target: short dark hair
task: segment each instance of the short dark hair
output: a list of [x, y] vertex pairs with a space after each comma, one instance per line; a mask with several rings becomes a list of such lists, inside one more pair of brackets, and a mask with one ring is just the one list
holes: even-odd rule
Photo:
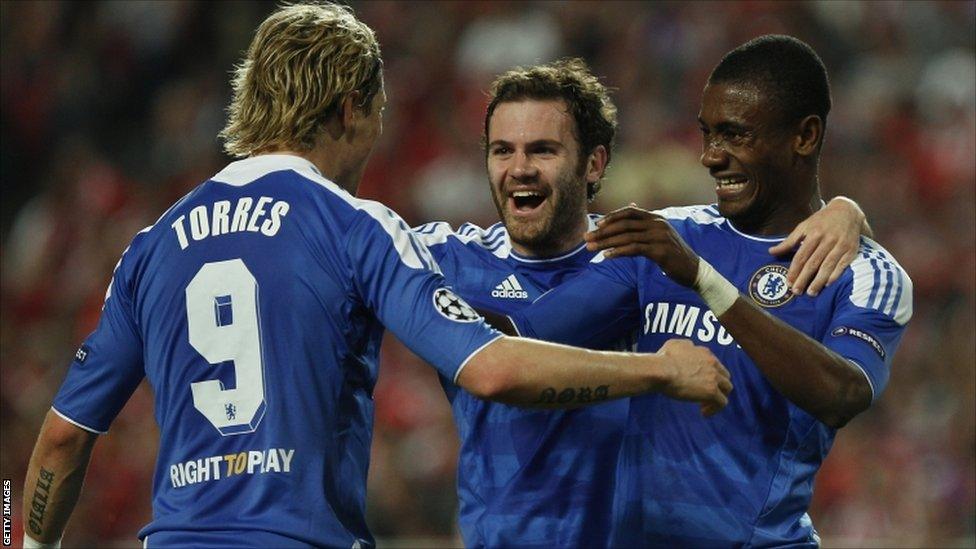
[[784, 117], [783, 124], [795, 122], [809, 115], [818, 115], [825, 125], [831, 106], [830, 87], [826, 69], [820, 57], [808, 44], [794, 37], [785, 35], [764, 35], [749, 41], [727, 53], [713, 70], [707, 83], [749, 83], [760, 87], [769, 97]]
[[[551, 63], [529, 67], [518, 67], [497, 77], [491, 85], [489, 92], [490, 101], [486, 112], [484, 126], [484, 143], [487, 144], [490, 120], [499, 103], [526, 100], [564, 100], [575, 122], [574, 134], [580, 145], [580, 169], [585, 166], [587, 157], [601, 144], [605, 147], [609, 161], [615, 141], [617, 122], [616, 108], [610, 98], [610, 89], [603, 85], [581, 58], [564, 58]], [[601, 187], [598, 181], [587, 187], [588, 199], [592, 199]]]

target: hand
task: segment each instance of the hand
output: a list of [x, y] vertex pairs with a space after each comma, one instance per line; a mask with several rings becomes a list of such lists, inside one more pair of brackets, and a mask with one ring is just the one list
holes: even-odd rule
[[666, 395], [675, 399], [699, 402], [702, 414], [707, 417], [716, 413], [728, 404], [728, 395], [733, 388], [729, 372], [707, 348], [694, 345], [687, 339], [672, 339], [665, 342], [659, 352], [668, 359], [666, 363], [671, 366], [671, 374], [662, 392]]
[[794, 294], [800, 295], [806, 290], [808, 295], [815, 296], [827, 285], [837, 280], [856, 255], [860, 244], [860, 235], [866, 218], [857, 203], [843, 197], [838, 197], [831, 200], [829, 204], [799, 224], [783, 242], [768, 249], [771, 255], [783, 255], [798, 248], [789, 268], [787, 279]]
[[672, 280], [687, 287], [692, 287], [698, 274], [698, 256], [691, 250], [668, 222], [661, 216], [632, 205], [613, 211], [597, 222], [598, 228], [584, 236], [590, 251], [603, 251], [606, 258], [641, 255], [657, 263]]

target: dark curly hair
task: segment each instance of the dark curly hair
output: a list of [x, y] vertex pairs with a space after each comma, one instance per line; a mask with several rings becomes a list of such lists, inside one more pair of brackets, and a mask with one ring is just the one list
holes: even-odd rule
[[[527, 99], [538, 100], [560, 99], [564, 101], [575, 122], [574, 134], [580, 145], [579, 170], [584, 168], [589, 155], [599, 144], [605, 147], [609, 162], [614, 144], [617, 125], [617, 110], [610, 98], [610, 89], [603, 85], [581, 58], [564, 58], [551, 63], [527, 67], [519, 67], [506, 72], [495, 79], [489, 90], [490, 102], [485, 116], [483, 142], [487, 144], [489, 124], [496, 107], [502, 102], [514, 102]], [[601, 187], [599, 181], [588, 186], [587, 193], [588, 199], [592, 200]]]

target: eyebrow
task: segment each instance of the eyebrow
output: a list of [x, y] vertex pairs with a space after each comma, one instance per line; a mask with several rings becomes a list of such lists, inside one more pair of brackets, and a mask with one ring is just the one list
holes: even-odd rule
[[[750, 126], [728, 121], [724, 121], [715, 125], [716, 131], [725, 131], [729, 130], [742, 131], [747, 131], [752, 130]], [[699, 115], [698, 120], [700, 126], [708, 127], [709, 126]]]
[[[565, 148], [565, 145], [561, 141], [550, 139], [540, 139], [538, 140], [531, 141], [526, 144], [527, 148], [542, 146], [549, 146], [561, 148]], [[489, 148], [495, 146], [501, 145], [512, 146], [512, 142], [501, 139], [492, 140], [488, 145]]]

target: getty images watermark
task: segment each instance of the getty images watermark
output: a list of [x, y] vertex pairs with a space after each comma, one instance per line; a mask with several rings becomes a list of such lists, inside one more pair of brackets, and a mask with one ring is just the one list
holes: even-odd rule
[[2, 503], [3, 537], [2, 542], [4, 547], [9, 547], [12, 543], [12, 519], [11, 490], [11, 479], [3, 479], [2, 484], [2, 494], [3, 498]]

